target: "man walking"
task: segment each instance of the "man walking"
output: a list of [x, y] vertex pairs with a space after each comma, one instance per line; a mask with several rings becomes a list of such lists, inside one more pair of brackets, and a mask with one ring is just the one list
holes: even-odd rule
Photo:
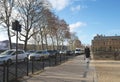
[[90, 51], [89, 47], [86, 47], [85, 50], [85, 59], [88, 64], [90, 60]]

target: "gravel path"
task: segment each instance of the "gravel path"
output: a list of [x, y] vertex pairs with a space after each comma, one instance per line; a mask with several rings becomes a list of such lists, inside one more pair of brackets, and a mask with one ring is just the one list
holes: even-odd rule
[[94, 60], [90, 62], [93, 64], [90, 64], [95, 66], [97, 78], [98, 82], [120, 82], [120, 61], [108, 60]]

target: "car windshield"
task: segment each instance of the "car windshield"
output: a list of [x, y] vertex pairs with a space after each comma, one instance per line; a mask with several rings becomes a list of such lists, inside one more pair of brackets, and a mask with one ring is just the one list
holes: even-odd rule
[[15, 51], [4, 51], [4, 52], [0, 54], [1, 55], [9, 55]]
[[47, 53], [47, 51], [43, 51], [42, 53]]
[[27, 51], [27, 53], [34, 53], [36, 51], [33, 50], [29, 50], [31, 51]]
[[41, 51], [37, 51], [36, 54], [41, 54], [43, 52]]
[[47, 50], [47, 52], [52, 53], [54, 52], [51, 50]]
[[80, 49], [76, 49], [76, 51], [80, 51]]

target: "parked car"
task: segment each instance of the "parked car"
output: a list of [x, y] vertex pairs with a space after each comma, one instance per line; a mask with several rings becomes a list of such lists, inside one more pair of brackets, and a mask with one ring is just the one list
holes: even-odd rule
[[57, 50], [53, 50], [53, 51], [55, 55], [59, 54], [59, 51]]
[[[0, 56], [0, 64], [3, 64], [3, 61], [7, 62], [8, 60], [10, 64], [11, 63], [12, 63], [16, 61], [16, 49], [10, 49], [12, 50], [7, 50], [1, 53]], [[17, 55], [18, 62], [23, 61], [25, 61], [27, 59], [27, 55], [24, 50], [18, 50]]]
[[34, 53], [36, 51], [34, 50], [29, 50], [25, 52], [27, 53], [25, 54], [29, 54], [27, 55]]
[[58, 54], [59, 52], [56, 50], [47, 50], [47, 51], [49, 54], [49, 56], [54, 56]]
[[74, 54], [73, 51], [68, 50], [67, 52], [66, 50], [66, 54], [69, 55], [73, 55]]
[[61, 50], [60, 49], [59, 54], [66, 54], [66, 51], [65, 50]]
[[42, 57], [46, 58], [45, 59], [49, 57], [50, 54], [46, 51], [37, 51], [31, 54], [29, 54], [28, 58], [30, 61], [33, 57], [35, 60], [38, 60]]
[[47, 59], [49, 57], [50, 53], [46, 50], [45, 49], [42, 53], [45, 59]]
[[76, 48], [75, 53], [75, 55], [80, 55], [84, 53], [84, 49], [82, 48]]

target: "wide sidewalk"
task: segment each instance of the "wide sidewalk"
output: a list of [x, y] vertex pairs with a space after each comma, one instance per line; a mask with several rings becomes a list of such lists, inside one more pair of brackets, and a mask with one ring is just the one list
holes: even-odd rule
[[64, 63], [63, 63], [60, 65], [52, 67], [46, 67], [44, 71], [40, 73], [36, 74], [33, 75], [28, 77], [24, 77], [21, 81], [22, 82], [97, 82], [96, 73], [94, 66], [95, 65], [91, 65], [91, 63], [86, 63], [84, 59], [84, 56], [82, 55], [80, 55], [75, 57], [71, 59], [70, 59]]

